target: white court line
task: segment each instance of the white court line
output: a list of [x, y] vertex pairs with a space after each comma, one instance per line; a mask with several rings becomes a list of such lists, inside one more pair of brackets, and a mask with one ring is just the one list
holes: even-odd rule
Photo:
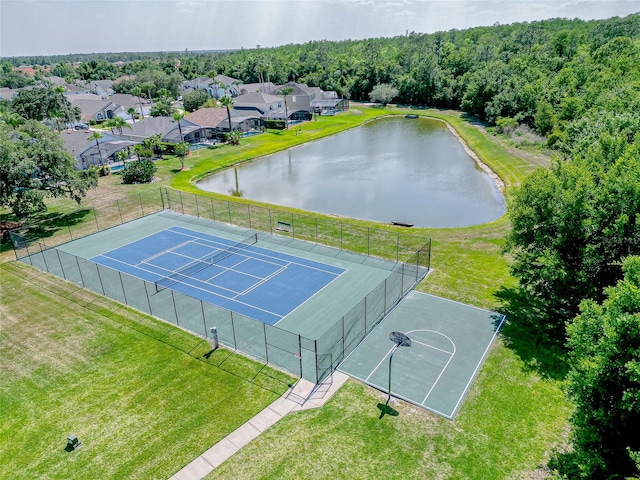
[[[286, 270], [287, 266], [283, 266], [283, 267], [264, 278], [260, 281], [255, 284], [242, 292], [238, 293], [236, 297], [241, 295], [245, 295], [253, 290], [259, 286], [265, 283], [273, 278], [278, 275], [285, 270]], [[260, 278], [258, 277], [254, 276], [254, 278]]]
[[367, 377], [365, 381], [368, 383], [368, 382], [370, 378], [377, 370], [382, 364], [386, 359], [387, 357], [392, 351], [394, 347], [391, 347], [378, 364], [371, 372]]
[[495, 330], [493, 335], [474, 370], [473, 374], [471, 376], [452, 412], [451, 415], [453, 417], [459, 408], [462, 401], [466, 395], [481, 366], [485, 360], [488, 354], [489, 350], [493, 344], [503, 324], [506, 319], [505, 315], [494, 312], [489, 313], [495, 313], [502, 317], [498, 326]]
[[428, 331], [436, 333], [441, 335], [449, 340], [453, 347], [453, 352], [445, 352], [450, 355], [448, 360], [444, 367], [442, 368], [440, 373], [434, 382], [421, 403], [424, 404], [431, 393], [446, 370], [449, 364], [454, 357], [456, 352], [456, 346], [454, 342], [448, 336], [441, 333], [442, 332], [437, 332], [433, 330], [414, 330], [410, 333], [417, 331]]

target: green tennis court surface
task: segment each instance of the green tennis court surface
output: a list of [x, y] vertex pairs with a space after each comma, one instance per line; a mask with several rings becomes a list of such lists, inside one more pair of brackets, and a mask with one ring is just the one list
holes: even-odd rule
[[410, 347], [399, 347], [392, 359], [391, 391], [393, 397], [400, 398], [450, 419], [455, 417], [504, 320], [504, 315], [426, 294], [413, 291], [386, 317], [340, 365], [338, 369], [347, 374], [387, 393], [389, 381], [389, 360], [394, 344], [389, 338], [390, 332], [399, 331], [408, 335], [412, 343]]

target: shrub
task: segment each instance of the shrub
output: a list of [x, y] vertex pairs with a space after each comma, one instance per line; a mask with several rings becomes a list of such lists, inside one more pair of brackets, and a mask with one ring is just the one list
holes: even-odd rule
[[142, 160], [140, 161], [128, 163], [122, 173], [122, 179], [124, 184], [145, 183], [150, 183], [157, 169], [151, 160]]
[[510, 134], [518, 127], [518, 122], [516, 119], [508, 117], [498, 117], [496, 124], [499, 133]]

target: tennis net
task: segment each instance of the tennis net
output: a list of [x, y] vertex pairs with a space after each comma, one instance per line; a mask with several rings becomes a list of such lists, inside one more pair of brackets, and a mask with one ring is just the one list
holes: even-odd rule
[[171, 286], [188, 278], [210, 266], [218, 263], [224, 259], [247, 248], [251, 245], [257, 243], [257, 233], [254, 233], [246, 238], [209, 257], [198, 259], [177, 270], [169, 275], [154, 282], [156, 292], [159, 292]]

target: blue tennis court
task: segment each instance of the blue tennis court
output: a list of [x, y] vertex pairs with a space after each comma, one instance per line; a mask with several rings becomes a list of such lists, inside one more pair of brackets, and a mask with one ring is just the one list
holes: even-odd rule
[[239, 242], [177, 226], [169, 228], [92, 258], [95, 262], [134, 276], [155, 284], [157, 292], [170, 289], [218, 306], [250, 317], [270, 325], [275, 324], [345, 272], [342, 268], [260, 247], [256, 242], [258, 237], [251, 237]]

